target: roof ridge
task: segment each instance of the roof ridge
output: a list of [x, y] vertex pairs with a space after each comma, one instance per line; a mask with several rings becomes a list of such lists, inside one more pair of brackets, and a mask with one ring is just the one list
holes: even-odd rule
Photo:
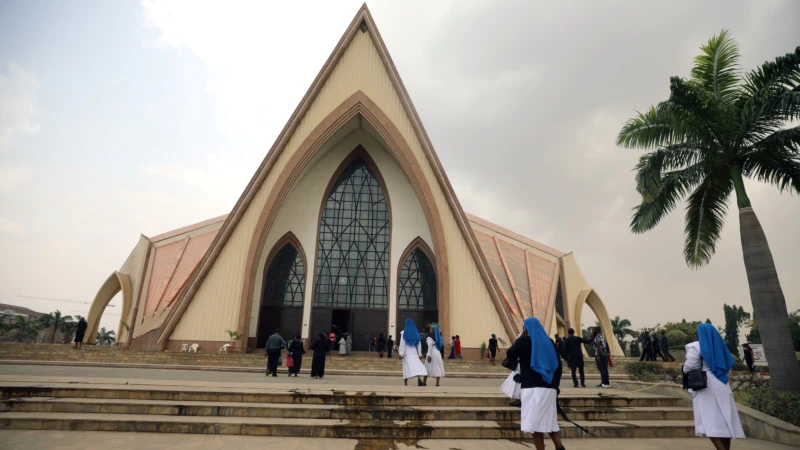
[[556, 257], [564, 257], [567, 253], [549, 246], [499, 225], [469, 213], [465, 213], [469, 221], [481, 225], [507, 237], [528, 245]]
[[229, 214], [225, 214], [212, 218], [208, 219], [189, 225], [168, 231], [148, 238], [152, 242], [158, 242], [175, 236], [211, 225], [225, 220]]

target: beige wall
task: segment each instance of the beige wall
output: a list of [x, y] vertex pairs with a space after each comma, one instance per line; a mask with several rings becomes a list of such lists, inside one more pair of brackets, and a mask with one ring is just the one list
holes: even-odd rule
[[425, 178], [433, 188], [433, 195], [440, 214], [447, 246], [451, 292], [451, 323], [442, 325], [446, 333], [463, 335], [464, 347], [477, 347], [492, 331], [507, 340], [503, 327], [488, 290], [494, 288], [485, 285], [477, 265], [459, 228], [458, 218], [452, 214], [447, 198], [434, 173], [435, 168], [428, 163], [420, 141], [386, 70], [377, 49], [368, 33], [357, 32], [292, 136], [219, 256], [175, 329], [171, 339], [219, 340], [226, 336], [225, 329], [236, 329], [244, 275], [243, 269], [251, 238], [262, 207], [278, 176], [300, 144], [326, 116], [351, 95], [361, 90], [392, 120], [410, 146], [415, 157], [421, 164]]
[[252, 293], [251, 321], [249, 335], [254, 338], [257, 334], [258, 312], [266, 259], [276, 242], [288, 232], [293, 232], [303, 247], [307, 260], [306, 279], [304, 291], [305, 298], [302, 337], [308, 338], [314, 281], [313, 277], [316, 264], [316, 247], [319, 223], [319, 209], [327, 187], [336, 170], [342, 162], [358, 145], [362, 145], [374, 161], [386, 184], [392, 209], [392, 226], [389, 279], [390, 329], [385, 330], [392, 335], [395, 314], [397, 291], [396, 273], [401, 254], [410, 242], [419, 236], [432, 247], [430, 233], [420, 203], [407, 176], [394, 158], [373, 136], [362, 130], [355, 130], [335, 145], [306, 169], [282, 206], [270, 231], [260, 255], [258, 270], [259, 278]]
[[151, 243], [144, 235], [141, 235], [139, 241], [134, 249], [120, 269], [119, 272], [127, 275], [131, 284], [131, 301], [128, 310], [123, 310], [121, 316], [117, 334], [119, 342], [127, 342], [128, 338], [127, 331], [121, 322], [124, 321], [130, 326], [134, 323], [135, 319], [134, 314], [136, 303], [140, 295], [142, 288], [142, 282], [146, 272], [146, 261], [148, 249]]

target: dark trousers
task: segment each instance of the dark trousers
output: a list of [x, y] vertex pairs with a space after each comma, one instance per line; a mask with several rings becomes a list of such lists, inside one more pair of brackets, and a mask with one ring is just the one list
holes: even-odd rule
[[281, 352], [280, 350], [267, 350], [267, 375], [277, 375], [278, 359], [280, 358]]
[[668, 360], [673, 362], [676, 361], [674, 357], [670, 354], [668, 349], [662, 349], [662, 353], [665, 359], [665, 361]]
[[571, 367], [572, 378], [573, 380], [574, 386], [578, 387], [578, 380], [576, 376], [576, 369], [579, 371], [580, 375], [580, 384], [581, 386], [585, 386], [585, 380], [584, 367], [585, 366], [581, 365], [578, 367]]
[[387, 358], [391, 358], [392, 356], [393, 346], [388, 346], [387, 349]]
[[606, 385], [610, 385], [609, 375], [608, 370], [608, 356], [598, 356], [596, 359], [598, 369], [600, 373], [601, 377], [601, 384]]

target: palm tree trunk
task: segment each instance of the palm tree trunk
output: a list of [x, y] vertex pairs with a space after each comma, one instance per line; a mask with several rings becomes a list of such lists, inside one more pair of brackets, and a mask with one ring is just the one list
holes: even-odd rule
[[770, 370], [770, 384], [773, 389], [800, 393], [800, 367], [795, 356], [791, 334], [787, 320], [788, 314], [785, 300], [766, 236], [752, 207], [741, 207], [739, 211], [740, 231], [744, 261], [746, 270], [755, 320], [759, 323], [759, 330]]

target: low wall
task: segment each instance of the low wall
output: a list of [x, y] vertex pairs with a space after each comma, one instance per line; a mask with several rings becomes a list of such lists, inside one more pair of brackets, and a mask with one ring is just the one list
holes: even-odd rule
[[[800, 427], [795, 426], [741, 404], [737, 403], [737, 409], [747, 436], [752, 438], [794, 446], [800, 447]], [[615, 381], [613, 387], [619, 389], [630, 391], [645, 390], [651, 393], [673, 397], [682, 398], [686, 407], [692, 407], [692, 395], [676, 384], [670, 383], [659, 384], [630, 381]]]

